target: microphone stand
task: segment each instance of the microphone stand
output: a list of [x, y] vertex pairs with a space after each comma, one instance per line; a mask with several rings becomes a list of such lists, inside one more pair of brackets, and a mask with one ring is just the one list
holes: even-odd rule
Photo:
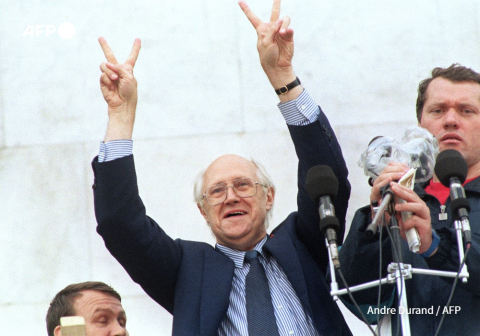
[[[462, 221], [458, 220], [454, 220], [454, 224], [456, 231], [458, 250], [460, 262], [460, 265], [464, 257], [463, 240], [462, 232], [464, 225], [463, 227]], [[462, 282], [467, 284], [468, 280], [468, 273], [467, 266], [468, 265], [464, 264], [460, 273], [461, 274], [466, 274], [467, 276], [462, 277]]]
[[[391, 281], [395, 280], [397, 285], [397, 292], [399, 300], [398, 306], [401, 319], [401, 323], [403, 334], [405, 336], [410, 336], [410, 328], [408, 312], [408, 307], [406, 295], [405, 279], [406, 277], [411, 278], [410, 268], [406, 268], [403, 262], [402, 239], [401, 240], [400, 230], [398, 223], [393, 211], [390, 212], [392, 213], [391, 220], [391, 227], [390, 225], [392, 240], [392, 254], [394, 261], [389, 264], [388, 268], [390, 280]], [[394, 206], [394, 200], [390, 204], [393, 210]]]
[[[388, 273], [387, 277], [350, 287], [350, 292], [354, 292], [382, 285], [388, 283], [392, 284], [396, 282], [399, 302], [398, 304], [403, 336], [410, 336], [411, 334], [408, 314], [409, 315], [406, 292], [405, 280], [412, 278], [412, 274], [419, 274], [450, 277], [456, 278], [458, 272], [453, 272], [413, 268], [408, 264], [403, 264], [403, 259], [402, 240], [398, 223], [393, 211], [395, 203], [393, 194], [388, 185], [383, 192], [383, 197], [381, 205], [379, 206], [372, 222], [367, 228], [374, 235], [376, 232], [380, 221], [388, 206], [390, 208], [389, 212], [392, 214], [390, 222], [392, 241], [393, 262], [388, 265], [387, 269]], [[335, 270], [327, 239], [326, 240], [327, 248], [329, 256], [329, 260], [331, 279], [331, 289], [330, 294], [336, 302], [339, 295], [343, 295], [348, 293], [347, 288], [338, 289], [338, 284], [336, 280]], [[462, 233], [462, 222], [455, 219], [454, 223], [457, 234], [457, 239], [459, 254], [459, 263], [462, 263], [464, 256]], [[459, 276], [465, 284], [468, 280], [469, 274], [465, 264], [459, 274]], [[340, 268], [339, 264], [336, 268]]]

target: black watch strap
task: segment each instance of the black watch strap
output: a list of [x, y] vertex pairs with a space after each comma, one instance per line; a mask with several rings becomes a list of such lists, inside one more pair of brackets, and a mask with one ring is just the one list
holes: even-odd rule
[[287, 93], [288, 91], [301, 84], [301, 83], [298, 77], [296, 77], [296, 79], [292, 82], [288, 84], [287, 85], [275, 90], [275, 92], [278, 94], [276, 95], [281, 95]]

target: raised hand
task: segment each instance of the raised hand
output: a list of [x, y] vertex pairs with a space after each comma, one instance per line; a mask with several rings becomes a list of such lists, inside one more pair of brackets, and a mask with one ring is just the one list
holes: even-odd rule
[[133, 69], [139, 53], [141, 45], [141, 40], [136, 38], [130, 54], [125, 63], [119, 64], [112, 50], [105, 39], [101, 36], [98, 40], [108, 62], [103, 62], [100, 66], [102, 73], [100, 80], [101, 89], [104, 97], [110, 108], [116, 108], [126, 103], [136, 102], [137, 97], [136, 92], [137, 82], [133, 75]]
[[104, 38], [100, 37], [98, 40], [108, 62], [101, 63], [100, 68], [102, 72], [100, 79], [100, 85], [103, 96], [108, 105], [109, 123], [106, 136], [105, 141], [120, 139], [131, 139], [133, 128], [137, 99], [137, 82], [133, 74], [133, 70], [141, 47], [141, 42], [139, 38], [135, 39], [132, 49], [125, 63], [121, 64], [118, 62], [112, 50]]
[[295, 77], [292, 65], [292, 60], [294, 52], [293, 29], [289, 27], [290, 19], [287, 15], [283, 19], [279, 19], [280, 15], [280, 0], [274, 0], [270, 20], [269, 22], [264, 22], [257, 17], [243, 0], [239, 0], [239, 4], [248, 19], [256, 30], [258, 38], [257, 47], [259, 54], [261, 64], [271, 83], [274, 88], [279, 88], [293, 81]]

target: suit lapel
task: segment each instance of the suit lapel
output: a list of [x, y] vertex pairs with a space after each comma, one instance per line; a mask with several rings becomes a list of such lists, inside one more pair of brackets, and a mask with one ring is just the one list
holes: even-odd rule
[[200, 323], [201, 328], [200, 335], [210, 336], [216, 334], [220, 325], [224, 318], [229, 305], [229, 298], [232, 285], [234, 270], [234, 262], [218, 250], [212, 250], [205, 251], [204, 260], [204, 266], [202, 290], [201, 300]]
[[308, 292], [301, 263], [298, 255], [304, 252], [298, 250], [285, 230], [279, 232], [277, 231], [274, 236], [269, 238], [263, 248], [273, 255], [287, 276], [302, 304], [311, 315], [312, 313], [312, 309], [308, 297]]

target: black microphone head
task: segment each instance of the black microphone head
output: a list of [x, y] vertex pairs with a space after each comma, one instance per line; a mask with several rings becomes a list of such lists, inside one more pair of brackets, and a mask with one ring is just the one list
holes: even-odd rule
[[437, 156], [436, 163], [434, 169], [435, 173], [437, 177], [444, 186], [450, 187], [450, 178], [455, 177], [459, 179], [460, 183], [464, 182], [467, 176], [468, 170], [468, 166], [464, 158], [461, 153], [454, 149], [448, 149], [443, 151]]
[[333, 171], [329, 166], [323, 165], [319, 165], [310, 168], [307, 173], [305, 187], [307, 192], [310, 197], [316, 203], [318, 203], [320, 197], [324, 196], [328, 196], [332, 199], [336, 197], [338, 190], [338, 180]]

